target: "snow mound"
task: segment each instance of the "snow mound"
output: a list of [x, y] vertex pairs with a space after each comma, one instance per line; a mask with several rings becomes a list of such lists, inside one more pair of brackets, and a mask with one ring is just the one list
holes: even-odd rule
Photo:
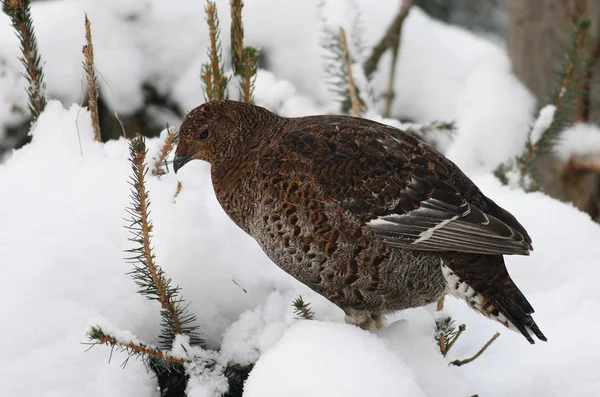
[[281, 396], [294, 397], [340, 396], [351, 397], [378, 397], [407, 396], [422, 397], [426, 396], [416, 381], [414, 372], [403, 362], [401, 357], [392, 352], [380, 338], [354, 326], [316, 321], [302, 321], [290, 328], [276, 345], [259, 359], [246, 382], [244, 396], [249, 397], [277, 397]]

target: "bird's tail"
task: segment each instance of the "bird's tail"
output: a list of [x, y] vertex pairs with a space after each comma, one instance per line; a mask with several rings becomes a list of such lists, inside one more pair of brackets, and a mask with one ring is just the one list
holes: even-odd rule
[[520, 332], [530, 343], [534, 343], [534, 336], [543, 341], [547, 340], [531, 316], [534, 310], [525, 297], [512, 280], [509, 275], [501, 255], [489, 255], [465, 254], [458, 256], [454, 255], [447, 261], [443, 260], [442, 269], [447, 282], [449, 293], [465, 300], [471, 307], [487, 317], [499, 322], [514, 331]]

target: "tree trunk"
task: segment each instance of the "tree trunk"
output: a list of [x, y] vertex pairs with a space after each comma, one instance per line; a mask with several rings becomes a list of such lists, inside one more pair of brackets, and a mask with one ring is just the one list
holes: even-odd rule
[[[589, 19], [592, 24], [590, 32], [593, 37], [600, 37], [600, 0], [508, 0], [507, 5], [508, 15], [507, 50], [513, 66], [514, 73], [536, 96], [540, 104], [545, 103], [556, 79], [554, 71], [558, 70], [570, 43], [571, 26], [581, 19]], [[600, 66], [597, 48], [592, 48], [594, 61], [590, 69], [590, 78], [589, 87], [583, 88], [581, 104], [578, 114], [581, 121], [600, 122]]]

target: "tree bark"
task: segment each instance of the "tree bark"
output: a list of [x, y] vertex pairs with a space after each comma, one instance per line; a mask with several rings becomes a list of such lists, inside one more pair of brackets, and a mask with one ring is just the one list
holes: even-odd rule
[[[592, 23], [590, 32], [593, 37], [600, 37], [600, 0], [508, 0], [507, 5], [508, 15], [507, 50], [513, 66], [514, 73], [536, 96], [540, 104], [545, 103], [556, 79], [554, 71], [558, 70], [570, 43], [571, 26], [581, 19], [589, 19]], [[582, 98], [577, 117], [582, 121], [600, 122], [600, 68], [596, 43], [592, 49], [594, 59], [589, 72], [590, 80], [587, 87], [582, 87]]]

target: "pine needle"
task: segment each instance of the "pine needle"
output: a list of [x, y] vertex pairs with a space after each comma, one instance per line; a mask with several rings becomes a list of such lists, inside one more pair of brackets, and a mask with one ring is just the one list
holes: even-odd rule
[[98, 98], [99, 94], [98, 93], [97, 80], [94, 68], [94, 52], [93, 48], [90, 22], [86, 12], [85, 17], [85, 28], [86, 44], [83, 48], [83, 52], [85, 60], [84, 67], [86, 73], [88, 85], [88, 107], [90, 111], [95, 140], [99, 142], [102, 141], [99, 121]]
[[31, 0], [1, 0], [2, 10], [11, 20], [12, 25], [15, 30], [20, 42], [22, 55], [20, 59], [26, 71], [24, 75], [29, 84], [27, 89], [29, 100], [29, 107], [32, 118], [32, 123], [34, 123], [45, 108], [46, 104], [45, 92], [46, 88], [43, 77], [43, 73], [40, 54], [37, 47], [37, 42], [34, 31], [30, 7]]

